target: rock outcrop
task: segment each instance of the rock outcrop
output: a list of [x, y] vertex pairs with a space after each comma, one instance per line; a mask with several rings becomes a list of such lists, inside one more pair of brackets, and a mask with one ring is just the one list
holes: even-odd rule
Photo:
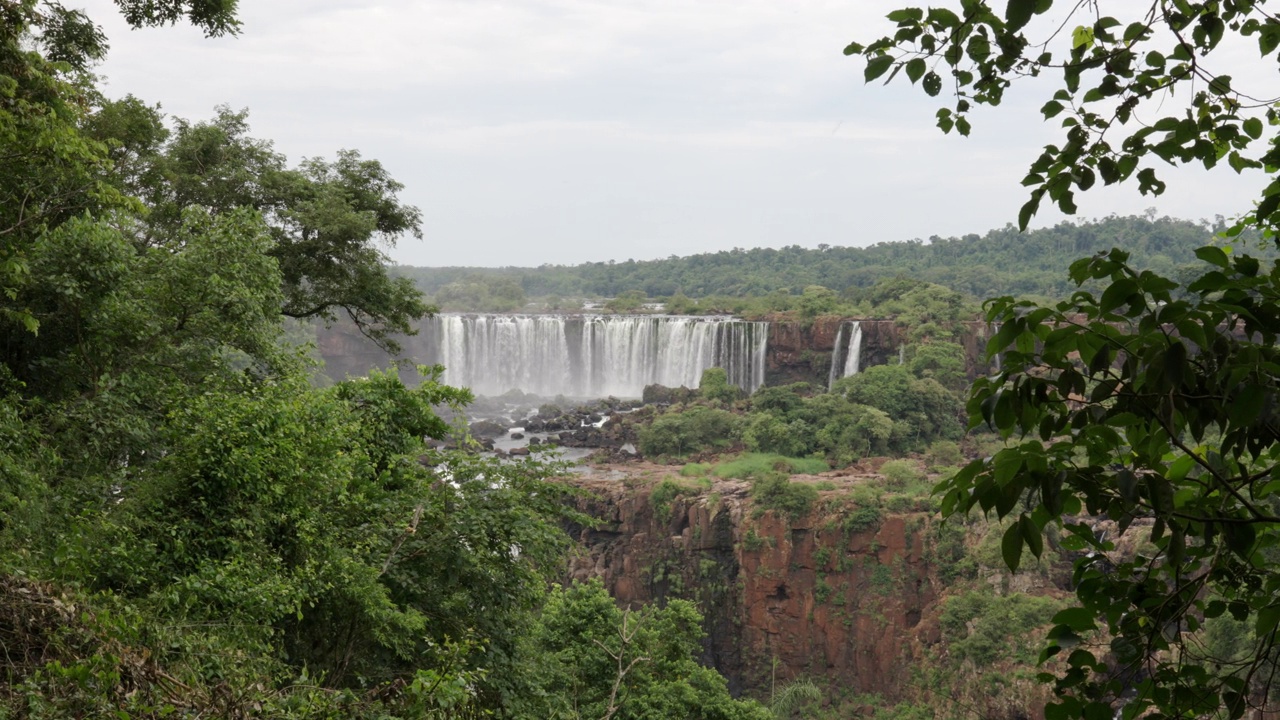
[[768, 688], [774, 672], [778, 682], [801, 675], [820, 677], [847, 688], [893, 698], [901, 690], [913, 661], [940, 638], [936, 618], [940, 589], [929, 540], [937, 521], [928, 513], [881, 516], [878, 509], [859, 507], [842, 492], [825, 492], [809, 514], [795, 518], [753, 507], [745, 481], [718, 481], [706, 490], [655, 502], [655, 481], [630, 482], [578, 480], [590, 492], [579, 508], [601, 521], [597, 528], [571, 528], [583, 549], [569, 570], [574, 580], [600, 577], [619, 603], [632, 605], [676, 597], [694, 599], [705, 616], [707, 636], [704, 661], [726, 675], [733, 690]]
[[[770, 321], [766, 357], [765, 385], [773, 386], [797, 382], [807, 382], [826, 385], [841, 325], [853, 319], [837, 316], [822, 316], [806, 322], [779, 318]], [[910, 342], [906, 329], [893, 319], [858, 319], [862, 334], [860, 364], [861, 368], [898, 362], [901, 350]], [[986, 343], [992, 331], [986, 322], [962, 322], [964, 329], [955, 340], [965, 349], [967, 373], [972, 379], [992, 369], [984, 360]]]

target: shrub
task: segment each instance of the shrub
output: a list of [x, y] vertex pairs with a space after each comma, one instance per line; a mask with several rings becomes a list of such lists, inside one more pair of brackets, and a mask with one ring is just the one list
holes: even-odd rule
[[654, 510], [655, 516], [659, 521], [664, 523], [670, 520], [673, 501], [678, 497], [696, 493], [698, 489], [671, 479], [663, 479], [650, 494], [650, 500]]
[[949, 440], [938, 440], [931, 445], [928, 452], [928, 461], [932, 467], [958, 466], [964, 459], [957, 442]]
[[776, 474], [754, 480], [751, 493], [759, 508], [772, 510], [783, 513], [794, 519], [801, 517], [808, 513], [818, 496], [818, 491], [810, 485], [801, 483], [794, 483], [784, 476]]
[[885, 462], [880, 471], [887, 481], [887, 485], [896, 489], [902, 489], [913, 483], [923, 480], [925, 476], [914, 461], [901, 459]]
[[1064, 606], [1062, 602], [1051, 598], [1014, 594], [1002, 597], [983, 592], [972, 591], [947, 600], [940, 619], [944, 639], [948, 642], [950, 656], [963, 661], [969, 661], [979, 668], [987, 666], [999, 660], [1013, 660], [1030, 665], [1035, 663], [1040, 640], [1034, 629], [1049, 623], [1049, 619]]
[[743, 434], [743, 441], [750, 450], [766, 453], [773, 453], [789, 456], [802, 456], [812, 451], [813, 429], [802, 420], [796, 419], [789, 422], [778, 416], [770, 413], [758, 413], [753, 416]]
[[936, 439], [959, 439], [963, 433], [963, 405], [957, 397], [932, 378], [916, 378], [904, 365], [878, 365], [838, 381], [833, 390], [856, 404], [867, 405], [881, 410], [897, 423], [905, 423], [908, 432], [898, 434], [895, 450], [915, 449]]
[[743, 541], [743, 548], [749, 552], [756, 552], [767, 546], [772, 547], [774, 543], [772, 538], [759, 535], [754, 528], [750, 528], [744, 536]]
[[740, 420], [728, 411], [696, 406], [682, 412], [667, 413], [660, 416], [650, 425], [640, 430], [639, 443], [641, 452], [646, 455], [683, 455], [689, 452], [714, 447], [727, 447], [739, 437]]
[[807, 383], [795, 383], [784, 386], [762, 386], [751, 398], [751, 407], [757, 411], [775, 411], [783, 415], [787, 415], [805, 404], [806, 397], [813, 393], [813, 387]]
[[700, 380], [699, 393], [703, 398], [728, 403], [732, 403], [741, 397], [742, 393], [741, 389], [734, 385], [729, 384], [726, 370], [717, 366], [704, 370]]
[[849, 514], [845, 519], [842, 525], [844, 532], [851, 534], [862, 533], [880, 526], [881, 516], [878, 507], [861, 507]]

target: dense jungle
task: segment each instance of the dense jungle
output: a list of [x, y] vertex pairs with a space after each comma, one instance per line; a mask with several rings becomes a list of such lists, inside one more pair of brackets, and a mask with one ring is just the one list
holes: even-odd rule
[[[1280, 150], [1248, 151], [1280, 117], [1267, 103], [1247, 107], [1216, 77], [1191, 101], [1201, 114], [1154, 124], [1133, 144], [1103, 146], [1092, 102], [1150, 98], [1148, 82], [1181, 81], [1227, 32], [1258, 37], [1264, 57], [1280, 48], [1280, 22], [1249, 4], [1169, 2], [1129, 25], [1101, 15], [1072, 36], [1065, 91], [1041, 112], [1081, 118], [1032, 168], [1030, 205], [1018, 227], [910, 243], [851, 237], [860, 246], [737, 250], [656, 260], [522, 268], [423, 268], [388, 264], [386, 244], [423, 237], [423, 217], [382, 164], [351, 149], [294, 163], [252, 132], [249, 112], [219, 105], [207, 119], [174, 118], [140, 97], [107, 98], [93, 71], [109, 41], [84, 11], [28, 0], [0, 2], [0, 718], [418, 718], [781, 719], [1264, 717], [1270, 713], [1280, 619], [1280, 477], [1278, 185], [1242, 218], [1109, 217], [1025, 231], [1042, 198], [1066, 208], [1098, 179], [1161, 190], [1145, 159], [1275, 168]], [[1053, 4], [1011, 1], [1004, 13], [967, 0], [962, 10], [897, 10], [898, 35], [849, 47], [871, 81], [892, 70], [935, 97], [942, 82], [923, 58], [955, 66], [960, 105], [938, 121], [964, 135], [970, 101], [997, 104], [1005, 83], [1031, 66], [1021, 28]], [[546, 371], [600, 388], [617, 379], [617, 347], [637, 363], [619, 393], [535, 393], [516, 379], [483, 394], [449, 380], [466, 366], [508, 368], [550, 336], [566, 360]], [[133, 27], [191, 24], [213, 37], [239, 31], [235, 2], [118, 0]], [[1191, 38], [1135, 71], [1135, 49], [1164, 26]], [[478, 354], [501, 327], [509, 339], [497, 360]], [[1108, 78], [1079, 94], [1080, 75], [1098, 69]]]

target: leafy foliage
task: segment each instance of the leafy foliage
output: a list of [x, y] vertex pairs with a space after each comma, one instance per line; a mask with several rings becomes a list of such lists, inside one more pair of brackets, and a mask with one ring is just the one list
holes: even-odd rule
[[213, 121], [198, 123], [177, 119], [172, 134], [164, 130], [159, 113], [132, 98], [105, 103], [88, 128], [115, 150], [122, 171], [113, 177], [121, 189], [142, 198], [150, 208], [137, 240], [145, 244], [163, 243], [181, 223], [186, 208], [201, 206], [216, 216], [249, 209], [262, 214], [274, 243], [268, 253], [278, 262], [283, 292], [283, 313], [291, 317], [334, 319], [339, 311], [371, 338], [389, 349], [396, 349], [391, 333], [413, 334], [411, 323], [431, 310], [408, 280], [389, 277], [381, 247], [406, 234], [421, 238], [419, 210], [400, 203], [396, 195], [402, 188], [377, 161], [363, 159], [357, 151], [341, 150], [333, 162], [311, 157], [292, 170], [269, 142], [250, 137], [246, 111], [237, 112], [221, 105]]
[[961, 662], [969, 662], [979, 668], [987, 667], [998, 661], [1019, 662], [1025, 665], [1034, 665], [1039, 649], [1033, 635], [1034, 631], [1048, 624], [1048, 619], [1063, 606], [1060, 602], [1049, 598], [1015, 594], [1002, 597], [983, 592], [972, 591], [948, 598], [940, 618], [940, 625], [948, 646], [948, 652]]
[[727, 447], [738, 437], [740, 424], [739, 418], [730, 412], [699, 405], [680, 412], [669, 412], [658, 417], [649, 425], [641, 429], [639, 435], [639, 449], [646, 455], [668, 455], [679, 456], [708, 447]]
[[[958, 13], [946, 7], [899, 10], [888, 17], [899, 26], [895, 34], [867, 44], [851, 43], [844, 52], [866, 58], [866, 81], [905, 69], [907, 78], [933, 97], [943, 89], [941, 70], [949, 77], [956, 104], [938, 111], [938, 126], [945, 132], [970, 133], [969, 115], [975, 105], [999, 105], [1015, 79], [1060, 70], [1061, 86], [1039, 111], [1047, 119], [1058, 119], [1065, 132], [1064, 143], [1047, 146], [1022, 183], [1032, 191], [1018, 218], [1023, 229], [1046, 198], [1068, 214], [1075, 213], [1074, 193], [1087, 191], [1100, 180], [1106, 186], [1136, 179], [1141, 193], [1159, 195], [1166, 188], [1151, 165], [1156, 159], [1169, 164], [1199, 164], [1208, 170], [1224, 160], [1236, 172], [1277, 165], [1272, 128], [1278, 111], [1249, 88], [1234, 86], [1232, 77], [1214, 68], [1215, 61], [1225, 64], [1224, 38], [1237, 35], [1252, 41], [1263, 59], [1278, 55], [1277, 21], [1252, 3], [1205, 4], [1165, 1], [1115, 14], [1070, 12], [1061, 29], [1078, 22], [1071, 34], [1053, 32], [1034, 19], [1050, 10], [1052, 2], [1012, 0], [1001, 13], [988, 2], [965, 2]], [[1280, 198], [1280, 184], [1267, 187], [1260, 204], [1235, 231], [1249, 224], [1269, 233]], [[1042, 30], [1057, 43], [1036, 41], [1033, 30]]]
[[809, 512], [818, 496], [818, 490], [813, 485], [792, 481], [783, 474], [773, 473], [755, 479], [752, 484], [752, 496], [758, 508], [778, 511], [794, 519], [801, 518]]
[[[1208, 245], [1195, 251], [1200, 262], [1174, 279], [1137, 265], [1129, 253], [1114, 249], [1074, 263], [1069, 276], [1081, 289], [1053, 307], [1001, 297], [988, 303], [988, 320], [1003, 324], [987, 351], [1005, 354], [1000, 374], [977, 382], [968, 407], [972, 418], [1020, 441], [986, 459], [973, 462], [945, 484], [944, 511], [965, 512], [975, 507], [1010, 519], [1000, 545], [1005, 562], [1016, 569], [1025, 550], [1042, 555], [1046, 531], [1060, 526], [1068, 532], [1062, 547], [1081, 552], [1073, 577], [1080, 606], [1058, 612], [1044, 657], [1065, 654], [1065, 668], [1054, 677], [1057, 701], [1046, 708], [1046, 717], [1240, 717], [1251, 707], [1274, 710], [1270, 689], [1276, 634], [1276, 469], [1280, 451], [1274, 414], [1279, 266], [1271, 253], [1260, 258]], [[1237, 224], [1219, 227], [1230, 238], [1253, 233], [1274, 241], [1280, 218], [1280, 180], [1275, 180], [1277, 109], [1215, 68], [1238, 38], [1254, 46], [1265, 62], [1280, 51], [1280, 23], [1256, 3], [1156, 2], [1138, 9], [1074, 6], [1058, 34], [1049, 29], [1045, 43], [1030, 34], [1054, 3], [1011, 0], [1002, 13], [985, 1], [963, 2], [960, 8], [902, 9], [890, 14], [897, 33], [868, 44], [852, 43], [845, 52], [865, 57], [868, 81], [902, 69], [930, 95], [940, 94], [946, 72], [956, 104], [937, 113], [941, 129], [967, 134], [974, 104], [1000, 105], [1006, 90], [1021, 77], [1061, 71], [1061, 84], [1040, 114], [1061, 120], [1065, 141], [1046, 147], [1023, 182], [1031, 191], [1018, 220], [1024, 228], [1045, 199], [1072, 214], [1077, 191], [1136, 180], [1142, 194], [1164, 192], [1155, 164], [1227, 165], [1237, 173], [1262, 169], [1269, 184]], [[1209, 656], [1204, 624], [1228, 615], [1253, 627], [1252, 650], [1222, 658]], [[1104, 519], [1145, 540], [1133, 554], [1122, 554], [1094, 526]], [[1105, 650], [1087, 644], [1098, 628], [1110, 639]]]
[[540, 691], [521, 700], [521, 716], [554, 719], [589, 717], [628, 719], [637, 718], [677, 717], [698, 720], [768, 720], [774, 716], [757, 702], [732, 700], [722, 677], [697, 663], [702, 619], [691, 602], [672, 598], [665, 607], [648, 606], [637, 612], [620, 611], [598, 580], [554, 589], [530, 634], [529, 651], [536, 660]]
[[704, 370], [699, 383], [699, 395], [706, 399], [726, 403], [732, 403], [738, 399], [742, 393], [741, 389], [734, 385], [729, 384], [727, 372], [723, 368], [713, 367]]
[[[344, 308], [389, 329], [424, 306], [408, 282], [388, 280], [372, 242], [416, 229], [416, 211], [395, 201], [397, 186], [378, 165], [350, 152], [288, 170], [266, 143], [247, 138], [243, 115], [224, 110], [213, 124], [180, 125], [169, 139], [155, 110], [133, 99], [101, 105], [85, 68], [106, 47], [83, 15], [21, 1], [0, 4], [0, 321], [0, 602], [6, 649], [0, 712], [5, 717], [472, 717], [510, 712], [512, 699], [530, 692], [517, 647], [564, 557], [567, 510], [561, 487], [546, 480], [561, 468], [545, 461], [502, 462], [426, 447], [451, 430], [436, 409], [460, 412], [471, 393], [438, 384], [440, 368], [422, 370], [426, 381], [414, 390], [381, 373], [320, 389], [311, 386], [305, 352], [284, 341], [283, 316], [311, 303]], [[234, 27], [233, 3], [124, 3], [134, 23], [167, 23], [187, 14], [214, 34]]]
[[[1111, 284], [1101, 298], [1085, 293], [1053, 309], [1005, 299], [992, 304], [992, 317], [1010, 321], [992, 341], [992, 349], [1005, 346], [1013, 363], [996, 378], [979, 380], [969, 407], [974, 416], [1007, 434], [1020, 430], [1034, 437], [964, 469], [950, 484], [945, 507], [961, 511], [975, 505], [1002, 515], [1012, 513], [1019, 498], [1029, 493], [1038, 502], [1006, 531], [1005, 558], [1015, 567], [1024, 548], [1042, 552], [1041, 530], [1050, 522], [1061, 523], [1072, 535], [1063, 545], [1095, 552], [1077, 563], [1076, 576], [1085, 613], [1060, 617], [1053, 648], [1067, 648], [1100, 617], [1115, 639], [1111, 645], [1122, 667], [1146, 667], [1150, 675], [1140, 686], [1143, 705], [1191, 702], [1191, 698], [1164, 695], [1190, 683], [1198, 687], [1195, 706], [1244, 703], [1261, 690], [1235, 675], [1212, 677], [1188, 634], [1150, 631], [1174, 624], [1194, 633], [1204, 617], [1218, 617], [1230, 607], [1237, 618], [1254, 617], [1261, 639], [1251, 664], [1268, 662], [1270, 642], [1265, 639], [1275, 579], [1271, 564], [1273, 490], [1268, 483], [1278, 445], [1267, 402], [1275, 392], [1273, 375], [1264, 369], [1274, 363], [1273, 276], [1260, 274], [1258, 261], [1244, 254], [1233, 259], [1214, 247], [1203, 252], [1214, 268], [1185, 290], [1163, 277], [1131, 270], [1122, 251], [1076, 264], [1074, 276], [1107, 278]], [[1113, 569], [1099, 564], [1112, 543], [1096, 536], [1087, 516], [1110, 517], [1124, 531], [1133, 527], [1149, 532], [1153, 547]], [[1079, 687], [1098, 699], [1119, 691], [1112, 680], [1084, 672], [1059, 680], [1062, 692]], [[1071, 656], [1081, 669], [1101, 672], [1104, 666], [1083, 652]], [[1159, 605], [1129, 607], [1136, 593], [1169, 598]], [[1182, 659], [1201, 658], [1196, 664], [1170, 665], [1163, 652], [1176, 649]], [[1208, 601], [1206, 591], [1224, 600]]]

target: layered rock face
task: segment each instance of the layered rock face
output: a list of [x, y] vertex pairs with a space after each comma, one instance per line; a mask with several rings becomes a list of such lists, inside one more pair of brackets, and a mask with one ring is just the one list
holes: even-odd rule
[[901, 691], [914, 660], [940, 638], [936, 620], [940, 590], [930, 542], [937, 520], [925, 512], [881, 516], [828, 492], [805, 517], [793, 517], [753, 508], [745, 481], [721, 481], [699, 494], [655, 502], [652, 483], [578, 480], [591, 494], [579, 508], [601, 521], [599, 528], [571, 528], [584, 550], [572, 563], [571, 576], [579, 580], [599, 576], [619, 603], [633, 605], [679, 596], [696, 600], [706, 619], [705, 661], [727, 677], [733, 690], [758, 689], [802, 675], [892, 699]]
[[[844, 364], [847, 352], [843, 344], [847, 342], [850, 323], [856, 322], [860, 335], [858, 367], [864, 369], [870, 366], [897, 363], [902, 350], [910, 341], [906, 329], [893, 320], [879, 319], [851, 320], [836, 316], [824, 316], [805, 322], [777, 319], [770, 321], [765, 362], [765, 383], [772, 386], [798, 382], [825, 384], [831, 379], [831, 363]], [[967, 372], [972, 378], [990, 371], [990, 365], [984, 361], [986, 343], [993, 330], [984, 322], [964, 322], [964, 330], [956, 340], [965, 350]]]

